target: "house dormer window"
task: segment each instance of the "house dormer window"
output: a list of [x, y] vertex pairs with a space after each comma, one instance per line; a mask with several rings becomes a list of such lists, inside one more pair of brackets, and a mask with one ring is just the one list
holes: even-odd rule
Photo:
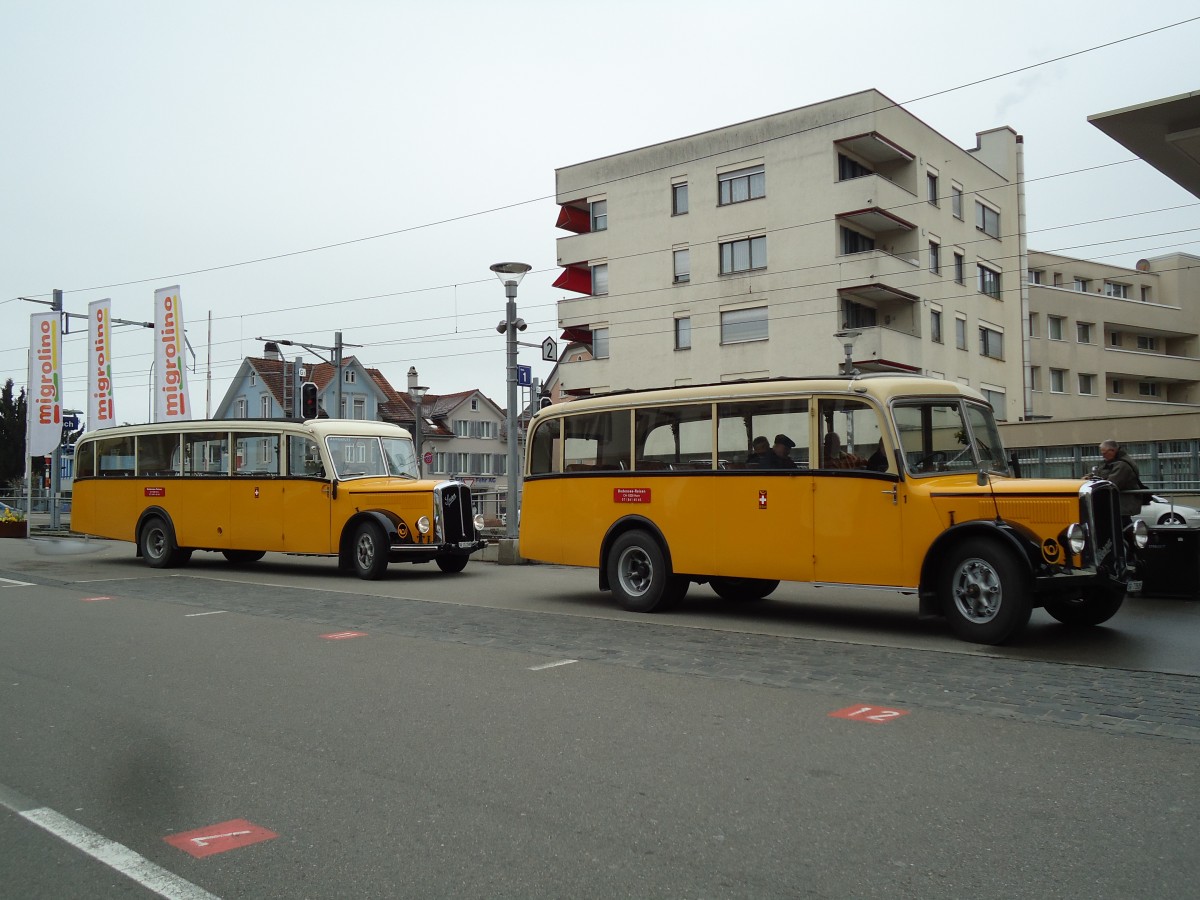
[[249, 386], [256, 386], [257, 380], [257, 373], [252, 371], [249, 377]]
[[344, 370], [344, 382], [348, 384], [353, 384], [356, 380], [356, 373], [354, 369], [348, 368]]

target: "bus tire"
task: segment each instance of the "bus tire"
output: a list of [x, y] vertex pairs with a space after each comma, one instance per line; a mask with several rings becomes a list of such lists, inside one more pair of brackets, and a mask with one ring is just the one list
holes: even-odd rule
[[956, 635], [966, 641], [985, 644], [1000, 644], [1019, 631], [1028, 623], [1032, 610], [1028, 580], [1024, 575], [1020, 562], [1011, 551], [992, 540], [974, 538], [963, 541], [946, 555], [946, 565], [940, 579], [939, 593], [943, 611]]
[[688, 582], [682, 578], [683, 590], [679, 592], [679, 581], [670, 574], [662, 548], [650, 534], [641, 530], [633, 530], [620, 535], [614, 542], [608, 557], [607, 570], [609, 585], [619, 605], [625, 610], [646, 613], [665, 610], [674, 602], [678, 602], [686, 591]]
[[149, 566], [156, 568], [168, 568], [178, 566], [187, 562], [191, 555], [191, 550], [181, 550], [175, 543], [173, 532], [161, 516], [151, 516], [143, 524], [138, 537], [139, 551]]
[[451, 574], [462, 572], [466, 567], [468, 560], [467, 556], [457, 556], [445, 556], [436, 558], [436, 564], [442, 572]]
[[388, 561], [387, 555], [388, 551], [387, 539], [381, 527], [375, 522], [366, 521], [359, 524], [354, 533], [351, 548], [351, 560], [354, 572], [363, 580], [377, 580], [382, 577], [387, 567]]
[[1044, 603], [1045, 610], [1055, 619], [1064, 625], [1080, 627], [1095, 626], [1107, 621], [1120, 609], [1124, 600], [1124, 592], [1094, 588], [1083, 591], [1077, 598], [1048, 598]]
[[260, 561], [265, 555], [265, 551], [239, 550], [224, 550], [222, 553], [226, 560], [232, 564], [237, 565], [242, 565]]
[[716, 594], [724, 600], [736, 602], [750, 602], [763, 599], [771, 594], [778, 586], [780, 582], [776, 580], [722, 577], [710, 579], [710, 585]]

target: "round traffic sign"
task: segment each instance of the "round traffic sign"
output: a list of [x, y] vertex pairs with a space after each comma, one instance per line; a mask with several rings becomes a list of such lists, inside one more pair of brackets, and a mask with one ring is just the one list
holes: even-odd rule
[[429, 465], [433, 464], [434, 456], [431, 451], [426, 451], [423, 457], [424, 464]]

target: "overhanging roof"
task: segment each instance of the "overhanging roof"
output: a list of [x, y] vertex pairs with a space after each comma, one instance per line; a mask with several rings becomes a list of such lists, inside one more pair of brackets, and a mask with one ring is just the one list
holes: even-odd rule
[[1088, 121], [1106, 134], [1194, 195], [1200, 198], [1200, 91], [1088, 116]]
[[839, 293], [845, 295], [872, 301], [879, 303], [887, 301], [899, 301], [916, 302], [920, 300], [918, 296], [881, 283], [873, 283], [861, 285], [839, 288]]
[[838, 213], [835, 218], [852, 222], [876, 234], [889, 231], [910, 231], [916, 229], [915, 225], [885, 210], [875, 207], [871, 207], [852, 211]]
[[912, 161], [916, 156], [877, 132], [870, 132], [838, 140], [835, 143], [876, 164], [891, 161]]

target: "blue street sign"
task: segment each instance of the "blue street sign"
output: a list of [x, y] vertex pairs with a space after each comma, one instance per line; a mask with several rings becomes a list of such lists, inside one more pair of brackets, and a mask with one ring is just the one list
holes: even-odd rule
[[527, 365], [517, 365], [517, 385], [526, 387], [531, 386], [532, 379], [531, 372], [531, 366]]
[[72, 431], [78, 430], [80, 425], [79, 418], [75, 415], [72, 414], [64, 416], [62, 420], [63, 428]]

